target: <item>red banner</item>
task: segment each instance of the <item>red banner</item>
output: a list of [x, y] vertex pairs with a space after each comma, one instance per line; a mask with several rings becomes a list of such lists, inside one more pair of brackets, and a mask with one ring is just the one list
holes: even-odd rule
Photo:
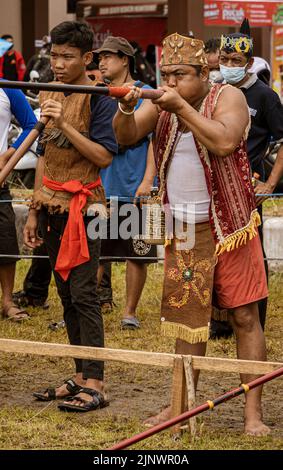
[[139, 17], [133, 18], [118, 17], [114, 18], [87, 18], [88, 23], [90, 23], [94, 31], [95, 42], [94, 47], [95, 49], [100, 47], [107, 36], [121, 36], [126, 38], [130, 41], [136, 41], [145, 51], [148, 44], [160, 45], [163, 39], [166, 35], [167, 22], [165, 18], [145, 18]]
[[215, 0], [204, 0], [204, 19], [205, 25], [224, 25], [231, 26], [240, 25], [244, 18], [248, 18], [252, 27], [256, 27], [278, 25], [283, 25], [283, 3], [271, 0], [263, 1], [250, 1], [240, 0], [236, 1], [230, 0]]

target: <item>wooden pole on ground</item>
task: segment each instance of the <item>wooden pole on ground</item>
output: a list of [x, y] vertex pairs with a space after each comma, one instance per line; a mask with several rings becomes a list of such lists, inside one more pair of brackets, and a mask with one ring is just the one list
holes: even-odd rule
[[267, 382], [283, 375], [283, 367], [282, 367], [247, 384], [243, 384], [236, 389], [229, 391], [213, 400], [208, 400], [203, 404], [192, 410], [186, 412], [177, 417], [175, 417], [148, 430], [124, 440], [108, 449], [106, 450], [115, 450], [115, 451], [124, 449], [130, 446], [166, 429], [193, 417], [207, 410], [212, 409], [217, 406], [244, 393], [246, 394], [251, 390]]

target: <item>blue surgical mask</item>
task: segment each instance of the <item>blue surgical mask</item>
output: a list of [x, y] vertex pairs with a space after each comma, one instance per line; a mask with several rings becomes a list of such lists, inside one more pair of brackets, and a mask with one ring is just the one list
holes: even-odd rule
[[212, 82], [221, 83], [223, 81], [223, 77], [220, 71], [221, 70], [211, 70], [209, 74], [209, 78]]
[[242, 67], [229, 67], [222, 65], [220, 65], [220, 71], [226, 82], [230, 84], [236, 84], [242, 81], [246, 75], [246, 66]]

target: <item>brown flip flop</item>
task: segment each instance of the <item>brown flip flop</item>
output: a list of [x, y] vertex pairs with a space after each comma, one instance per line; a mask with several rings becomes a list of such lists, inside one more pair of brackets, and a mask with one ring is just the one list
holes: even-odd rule
[[2, 317], [6, 319], [10, 320], [14, 322], [20, 322], [31, 318], [28, 312], [24, 309], [19, 308], [18, 306], [11, 302], [11, 303], [3, 307], [2, 313]]

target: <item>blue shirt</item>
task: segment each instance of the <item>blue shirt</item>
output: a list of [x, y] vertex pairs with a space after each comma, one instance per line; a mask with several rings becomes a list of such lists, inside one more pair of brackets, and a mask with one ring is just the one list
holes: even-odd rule
[[[5, 150], [4, 143], [7, 147], [8, 134], [12, 113], [19, 123], [23, 131], [17, 139], [12, 145], [13, 148], [17, 149], [25, 139], [29, 133], [34, 127], [37, 121], [31, 107], [25, 97], [22, 91], [15, 89], [8, 89], [4, 88], [0, 90], [0, 97], [1, 109], [0, 113], [1, 119], [1, 140], [3, 140], [3, 145], [1, 145], [1, 153]], [[5, 132], [2, 131], [5, 127]]]
[[[111, 165], [101, 171], [100, 173], [107, 198], [114, 196], [118, 196], [122, 202], [130, 202], [135, 195], [136, 192], [143, 179], [146, 167], [148, 146], [149, 146], [149, 140], [147, 136], [135, 145], [127, 147], [120, 147], [117, 155], [113, 159]], [[143, 101], [144, 100], [140, 99], [135, 109], [139, 108]], [[144, 85], [143, 88], [151, 89], [151, 86]]]
[[258, 79], [250, 82], [252, 83], [249, 87], [248, 82], [240, 88], [245, 95], [251, 116], [251, 128], [248, 136], [247, 143], [248, 155], [253, 174], [256, 171], [260, 176], [260, 180], [265, 181], [264, 162], [264, 157], [272, 136], [274, 140], [283, 140], [283, 107], [279, 97], [271, 88]]
[[112, 124], [113, 119], [117, 109], [117, 105], [115, 101], [109, 97], [101, 95], [92, 95], [91, 100], [91, 114], [89, 132], [89, 136], [92, 141], [105, 147], [108, 151], [114, 155], [118, 153], [118, 146], [114, 132]]

